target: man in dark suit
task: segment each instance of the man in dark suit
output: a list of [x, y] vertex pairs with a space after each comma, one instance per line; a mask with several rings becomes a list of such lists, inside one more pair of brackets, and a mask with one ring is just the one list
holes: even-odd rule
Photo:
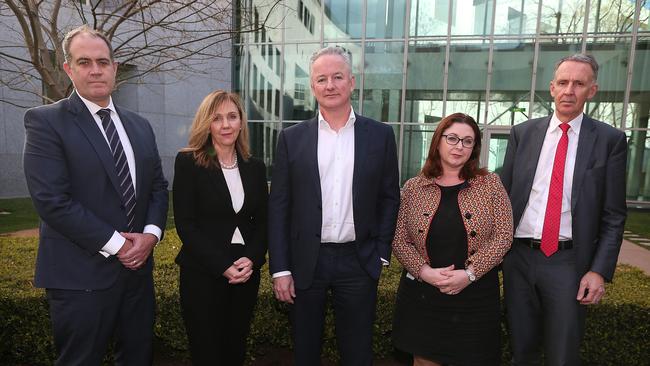
[[619, 253], [626, 214], [625, 189], [625, 176], [627, 149], [626, 136], [622, 131], [583, 114], [584, 103], [596, 95], [598, 65], [594, 57], [580, 54], [563, 58], [556, 65], [554, 77], [550, 84], [550, 91], [555, 103], [555, 113], [551, 116], [528, 121], [512, 128], [501, 177], [512, 203], [515, 232], [513, 246], [503, 262], [505, 295], [513, 354], [513, 365], [538, 365], [541, 361], [541, 349], [547, 365], [578, 365], [580, 344], [584, 329], [585, 305], [598, 303], [605, 293], [604, 282], [612, 280]]
[[355, 85], [349, 55], [341, 47], [328, 47], [317, 52], [311, 57], [310, 70], [311, 88], [319, 104], [319, 116], [283, 130], [279, 136], [269, 203], [269, 257], [275, 295], [281, 301], [291, 303], [295, 365], [319, 365], [327, 292], [332, 291], [338, 349], [343, 365], [370, 365], [372, 361], [372, 335], [378, 278], [383, 264], [388, 264], [399, 203], [399, 187], [395, 138], [391, 127], [356, 114], [351, 107], [350, 97]]
[[35, 286], [46, 289], [59, 365], [100, 365], [111, 337], [115, 337], [115, 364], [132, 365], [151, 365], [154, 315], [153, 262], [151, 254], [154, 246], [160, 239], [165, 226], [168, 201], [167, 184], [163, 174], [152, 128], [146, 120], [134, 113], [115, 106], [111, 98], [117, 68], [110, 43], [104, 35], [86, 26], [68, 32], [63, 42], [65, 57], [64, 68], [76, 89], [69, 97], [54, 104], [31, 109], [25, 113], [26, 141], [24, 155], [24, 169], [29, 190], [35, 207], [40, 217], [40, 240], [36, 263]]

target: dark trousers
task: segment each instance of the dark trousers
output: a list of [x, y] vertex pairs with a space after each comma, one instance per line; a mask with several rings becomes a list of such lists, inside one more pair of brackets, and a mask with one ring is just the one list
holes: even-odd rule
[[47, 289], [46, 294], [49, 305], [55, 344], [58, 355], [55, 365], [101, 365], [111, 338], [115, 338], [114, 356], [116, 365], [151, 365], [155, 301], [152, 275], [124, 269], [113, 286], [104, 290], [73, 290]]
[[246, 341], [249, 331], [257, 296], [260, 280], [260, 274], [258, 269], [253, 273], [246, 283], [231, 285], [225, 277], [221, 276], [217, 277], [213, 275], [187, 267], [180, 267], [180, 285], [179, 289], [182, 312], [188, 338], [191, 357], [193, 365], [242, 365], [245, 359], [246, 351]]
[[312, 284], [308, 289], [296, 289], [296, 297], [291, 308], [291, 317], [294, 345], [295, 366], [312, 366], [320, 364], [321, 350], [327, 294], [331, 290], [335, 316], [336, 338], [342, 365], [371, 365], [373, 356], [372, 349], [372, 335], [377, 293], [377, 281], [371, 278], [361, 266], [357, 257], [355, 244], [322, 244], [320, 250]]
[[579, 351], [584, 329], [585, 307], [576, 300], [580, 278], [575, 269], [575, 249], [559, 250], [550, 257], [546, 257], [539, 249], [533, 249], [517, 243], [516, 238], [512, 248], [504, 259], [503, 268], [505, 298], [510, 335], [513, 352], [512, 365], [540, 365], [543, 351], [545, 364], [551, 366], [575, 366], [580, 364]]

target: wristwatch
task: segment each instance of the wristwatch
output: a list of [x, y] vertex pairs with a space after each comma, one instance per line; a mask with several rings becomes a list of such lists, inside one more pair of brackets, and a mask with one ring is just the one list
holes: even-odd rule
[[476, 281], [476, 277], [474, 273], [468, 268], [467, 269], [466, 267], [465, 272], [467, 275], [470, 282], [470, 283], [474, 283], [472, 282]]

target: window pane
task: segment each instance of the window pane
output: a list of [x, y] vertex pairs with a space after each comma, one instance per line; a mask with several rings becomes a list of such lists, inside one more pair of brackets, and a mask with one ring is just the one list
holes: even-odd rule
[[432, 137], [438, 124], [437, 122], [429, 124], [409, 125], [404, 125], [404, 134], [402, 154], [401, 179], [401, 185], [410, 178], [416, 176], [420, 171], [426, 160]]
[[303, 120], [311, 118], [315, 115], [316, 107], [316, 103], [311, 92], [309, 74], [309, 60], [312, 54], [320, 48], [319, 44], [285, 44], [284, 67], [284, 89], [283, 102], [284, 120]]
[[[626, 192], [628, 200], [650, 201], [650, 137], [647, 130], [643, 130], [627, 131], [628, 141], [628, 158]], [[648, 118], [646, 113], [644, 127], [647, 127]]]
[[[590, 11], [588, 29], [589, 32], [632, 32], [635, 9], [635, 1], [625, 0], [600, 0], [591, 2], [592, 9]], [[646, 27], [648, 18], [648, 9], [642, 7], [641, 18], [641, 23], [644, 23], [644, 16]], [[647, 3], [647, 0], [640, 0], [643, 1]]]
[[248, 123], [249, 131], [249, 137], [251, 152], [255, 157], [263, 160], [267, 168], [267, 178], [270, 182], [272, 167], [274, 160], [275, 149], [279, 132], [281, 127], [280, 123], [267, 121], [263, 122], [256, 121]]
[[492, 14], [493, 4], [492, 0], [455, 0], [453, 3], [452, 24], [451, 35], [489, 35], [491, 31]]
[[384, 122], [400, 122], [402, 78], [403, 74], [403, 42], [366, 42], [365, 55], [364, 75], [365, 79], [363, 101], [363, 114], [368, 117]]
[[485, 106], [485, 90], [486, 86], [489, 49], [487, 44], [456, 44], [450, 46], [447, 104], [445, 110], [445, 114], [447, 115], [457, 112], [461, 112], [472, 116], [478, 123], [482, 123], [482, 119]]
[[439, 121], [442, 117], [443, 109], [442, 99], [445, 55], [446, 47], [444, 42], [411, 42], [409, 48], [408, 55], [405, 112], [405, 122], [411, 122], [430, 123]]
[[534, 46], [531, 39], [524, 43], [517, 41], [502, 41], [494, 44], [490, 100], [487, 122], [490, 125], [512, 125], [526, 121], [529, 115], [529, 105], [534, 53]]
[[318, 41], [320, 37], [321, 10], [321, 6], [319, 2], [310, 0], [291, 0], [296, 5], [286, 6], [279, 6], [279, 8], [287, 8], [287, 14], [281, 26], [283, 28], [285, 28], [285, 38], [287, 41], [298, 40], [307, 40]]
[[425, 36], [446, 35], [448, 26], [449, 0], [411, 0], [410, 23], [410, 34], [412, 37]]
[[622, 127], [623, 106], [627, 77], [627, 71], [629, 60], [630, 46], [631, 48], [630, 39], [620, 38], [594, 38], [587, 41], [587, 53], [593, 55], [596, 59], [599, 65], [598, 82], [599, 89], [592, 101], [588, 102], [586, 106], [586, 113], [594, 118], [617, 127]]
[[535, 118], [547, 116], [552, 114], [554, 109], [553, 100], [550, 94], [550, 83], [554, 76], [554, 71], [555, 63], [564, 57], [581, 52], [581, 43], [571, 43], [565, 39], [559, 39], [552, 42], [541, 43], [538, 60], [535, 88], [535, 97], [531, 113], [531, 118]]
[[405, 0], [367, 0], [366, 38], [403, 38], [404, 34], [404, 27], [406, 4]]
[[536, 2], [521, 0], [497, 0], [495, 22], [495, 34], [507, 34], [511, 35], [532, 34], [536, 33], [538, 5]]
[[584, 25], [584, 0], [544, 0], [541, 10], [540, 31], [541, 34], [555, 34], [582, 33]]
[[[362, 13], [363, 1], [353, 0], [325, 0], [324, 9], [325, 14], [324, 33], [325, 39], [338, 39], [361, 38], [362, 30]], [[317, 1], [314, 3], [321, 3]]]
[[626, 123], [627, 127], [642, 128], [647, 128], [648, 117], [650, 114], [650, 77], [647, 76], [650, 75], [650, 37], [639, 37], [636, 47], [635, 56], [630, 94], [628, 115], [626, 119]]

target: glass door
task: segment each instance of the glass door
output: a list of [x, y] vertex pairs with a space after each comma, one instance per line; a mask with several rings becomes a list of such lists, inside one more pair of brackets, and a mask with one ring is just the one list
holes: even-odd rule
[[510, 129], [510, 126], [488, 126], [483, 132], [483, 142], [480, 162], [482, 167], [486, 167], [490, 171], [498, 174], [502, 167], [507, 147]]

